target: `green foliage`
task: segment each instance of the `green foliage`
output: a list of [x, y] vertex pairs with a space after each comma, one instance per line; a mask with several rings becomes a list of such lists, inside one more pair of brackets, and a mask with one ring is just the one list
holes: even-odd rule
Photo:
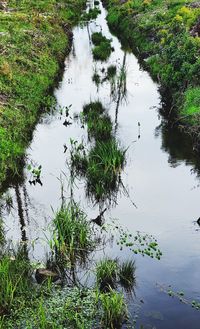
[[111, 40], [106, 38], [107, 37], [103, 36], [101, 32], [96, 32], [92, 34], [92, 41], [95, 46], [92, 51], [93, 55], [93, 56], [95, 60], [106, 61], [110, 55], [113, 49], [112, 50], [111, 44]]
[[[175, 112], [183, 119], [187, 117], [185, 121], [191, 125], [196, 125], [198, 120], [195, 116], [199, 111], [199, 97], [200, 63], [199, 57], [200, 45], [200, 37], [191, 34], [198, 21], [200, 13], [200, 8], [192, 6], [193, 0], [188, 2], [184, 0], [177, 1], [141, 0], [128, 1], [122, 4], [119, 0], [106, 0], [103, 2], [107, 5], [108, 11], [107, 19], [110, 26], [114, 31], [120, 33], [122, 40], [124, 39], [125, 44], [129, 44], [139, 55], [142, 59], [146, 59], [144, 65], [151, 72], [154, 79], [158, 80], [162, 87], [161, 91], [169, 93], [173, 96], [173, 101], [176, 106], [172, 109], [181, 108], [183, 110]], [[186, 97], [181, 97], [184, 91]]]
[[16, 297], [20, 298], [21, 296], [25, 297], [28, 293], [30, 285], [30, 264], [24, 256], [23, 252], [19, 251], [15, 256], [5, 255], [1, 257], [0, 262], [0, 292], [1, 290], [0, 299], [0, 314], [4, 314], [9, 313], [15, 301]]
[[56, 214], [54, 221], [55, 228], [54, 231], [54, 237], [51, 243], [52, 250], [54, 247], [58, 253], [66, 260], [70, 262], [70, 264], [74, 264], [76, 260], [84, 260], [88, 253], [94, 249], [95, 244], [94, 244], [92, 232], [90, 224], [87, 220], [87, 218], [83, 211], [78, 207], [80, 206], [72, 201], [67, 205], [62, 207]]
[[96, 267], [96, 275], [97, 283], [100, 288], [100, 290], [105, 291], [112, 289], [115, 287], [117, 281], [117, 277], [118, 265], [117, 260], [113, 260], [108, 258], [105, 258], [98, 263]]
[[122, 325], [127, 316], [127, 311], [123, 295], [122, 294], [112, 290], [108, 293], [102, 294], [100, 297], [103, 311], [102, 320], [102, 321], [104, 328], [116, 329], [121, 328]]
[[131, 260], [127, 260], [122, 263], [119, 269], [119, 279], [122, 286], [128, 289], [130, 289], [131, 286], [132, 288], [135, 282], [135, 272], [136, 268], [135, 266], [135, 262]]
[[197, 115], [199, 115], [200, 113], [200, 89], [198, 86], [197, 88], [193, 88], [189, 89], [185, 92], [184, 99], [184, 106], [182, 110], [181, 115], [186, 116], [188, 121], [189, 120], [194, 124], [197, 119]]
[[9, 1], [8, 6], [12, 11], [0, 11], [1, 39], [0, 74], [0, 165], [0, 181], [6, 178], [9, 170], [16, 174], [18, 171], [18, 167], [25, 152], [25, 150], [31, 138], [32, 131], [38, 119], [39, 110], [43, 111], [48, 109], [49, 105], [49, 96], [45, 97], [47, 93], [52, 86], [60, 64], [62, 63], [69, 45], [68, 38], [63, 26], [69, 26], [79, 18], [81, 10], [85, 0], [71, 0], [67, 2], [62, 0], [57, 4], [54, 0], [24, 1]]

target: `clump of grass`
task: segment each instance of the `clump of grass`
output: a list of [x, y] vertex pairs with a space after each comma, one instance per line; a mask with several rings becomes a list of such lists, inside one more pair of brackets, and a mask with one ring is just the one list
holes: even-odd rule
[[100, 288], [100, 290], [105, 291], [107, 291], [114, 288], [116, 286], [117, 278], [118, 265], [117, 260], [114, 260], [107, 258], [105, 259], [104, 259], [97, 264], [96, 271], [96, 275], [97, 283]]
[[0, 264], [0, 292], [1, 290], [0, 297], [0, 315], [2, 315], [10, 312], [16, 297], [20, 298], [22, 296], [27, 296], [30, 291], [30, 265], [27, 259], [20, 250], [15, 256], [5, 255], [1, 257]]
[[71, 201], [69, 204], [61, 208], [56, 214], [54, 221], [55, 228], [54, 233], [54, 243], [59, 253], [69, 260], [71, 264], [74, 264], [76, 260], [81, 260], [85, 259], [89, 252], [94, 249], [94, 244], [92, 232], [90, 225], [85, 214], [79, 207], [75, 202]]
[[101, 44], [101, 42], [111, 41], [104, 36], [103, 35], [101, 32], [94, 32], [91, 37], [93, 43], [96, 47], [97, 46]]
[[112, 128], [112, 123], [110, 118], [108, 114], [105, 113], [105, 109], [102, 104], [98, 101], [88, 104], [83, 107], [83, 113], [84, 119], [87, 123], [88, 129], [88, 133], [89, 137], [93, 137], [96, 141], [101, 140], [107, 140], [112, 137], [111, 136]]
[[117, 71], [117, 67], [114, 65], [110, 65], [109, 67], [108, 65], [107, 72], [107, 76], [106, 74], [107, 79], [113, 79], [116, 75]]
[[110, 140], [103, 142], [98, 141], [95, 145], [91, 150], [88, 156], [88, 165], [86, 174], [87, 176], [87, 187], [88, 195], [94, 195], [96, 200], [101, 201], [105, 200], [110, 197], [113, 192], [118, 191], [120, 182], [120, 174], [125, 162], [125, 156], [126, 150], [121, 149], [115, 139], [111, 138]]
[[106, 61], [110, 55], [113, 50], [112, 46], [111, 45], [111, 40], [106, 38], [107, 37], [103, 36], [101, 32], [96, 32], [92, 34], [92, 41], [95, 46], [92, 51], [94, 59], [97, 60]]
[[92, 81], [96, 84], [97, 88], [99, 86], [101, 82], [101, 78], [99, 74], [95, 71], [92, 77]]
[[100, 298], [101, 302], [102, 310], [103, 310], [102, 321], [104, 328], [116, 329], [121, 328], [123, 323], [127, 317], [127, 310], [123, 295], [122, 294], [112, 290], [110, 292], [105, 294], [101, 294]]
[[91, 116], [88, 117], [87, 122], [88, 128], [88, 132], [89, 136], [94, 137], [96, 141], [97, 140], [107, 140], [111, 137], [112, 129], [112, 123], [110, 118], [108, 115], [104, 115], [104, 116], [98, 118], [96, 122], [95, 119], [95, 117]]
[[98, 101], [92, 102], [83, 106], [83, 114], [86, 115], [87, 115], [92, 112], [97, 116], [98, 116], [104, 113], [105, 111], [105, 109], [100, 101], [96, 100]]
[[130, 287], [133, 287], [135, 280], [135, 271], [136, 267], [135, 266], [135, 262], [131, 260], [132, 261], [125, 261], [120, 265], [119, 270], [119, 280], [121, 285], [125, 288], [130, 289]]
[[82, 16], [82, 20], [85, 21], [95, 20], [101, 12], [101, 10], [97, 7], [93, 7], [95, 8], [90, 8], [88, 12], [83, 14]]

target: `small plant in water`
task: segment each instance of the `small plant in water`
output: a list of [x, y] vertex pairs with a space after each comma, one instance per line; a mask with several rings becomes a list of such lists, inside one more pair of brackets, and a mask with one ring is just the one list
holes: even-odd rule
[[117, 280], [118, 265], [117, 260], [114, 260], [107, 258], [102, 260], [97, 264], [96, 269], [96, 275], [97, 283], [101, 291], [107, 291], [114, 288], [116, 286]]
[[123, 323], [126, 319], [127, 317], [127, 310], [125, 302], [124, 297], [122, 294], [112, 290], [109, 293], [101, 294], [100, 298], [103, 312], [102, 319], [103, 328], [117, 329], [121, 328]]
[[111, 45], [111, 40], [106, 38], [107, 37], [103, 36], [101, 32], [96, 32], [92, 34], [92, 41], [95, 46], [92, 51], [94, 59], [97, 60], [106, 61], [110, 55], [113, 50], [112, 46]]
[[95, 245], [93, 238], [92, 230], [90, 224], [87, 220], [85, 213], [80, 209], [79, 205], [74, 202], [75, 201], [71, 201], [66, 205], [62, 206], [60, 210], [56, 214], [54, 221], [55, 228], [54, 231], [54, 237], [51, 243], [51, 248], [55, 247], [57, 252], [65, 259], [71, 263], [69, 264], [74, 264], [78, 260], [85, 260], [86, 256], [94, 249]]
[[135, 262], [131, 260], [126, 260], [128, 261], [124, 261], [120, 266], [119, 271], [119, 276], [120, 284], [125, 288], [130, 289], [131, 286], [132, 288], [135, 282], [135, 272], [136, 268], [135, 266]]

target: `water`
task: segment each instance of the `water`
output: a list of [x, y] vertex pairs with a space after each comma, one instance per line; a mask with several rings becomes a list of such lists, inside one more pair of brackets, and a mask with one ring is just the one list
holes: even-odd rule
[[[137, 284], [135, 290], [135, 297], [129, 300], [129, 310], [132, 316], [138, 315], [137, 326], [143, 324], [145, 328], [172, 329], [170, 328], [195, 329], [199, 328], [199, 312], [188, 305], [181, 303], [179, 299], [170, 297], [164, 290], [168, 290], [169, 284], [172, 291], [184, 291], [186, 299], [200, 301], [199, 279], [200, 265], [200, 232], [195, 221], [200, 216], [199, 195], [199, 160], [192, 154], [190, 142], [184, 135], [169, 127], [159, 115], [160, 99], [158, 87], [152, 80], [147, 72], [143, 71], [134, 55], [128, 51], [124, 52], [118, 39], [110, 34], [105, 18], [106, 11], [101, 7], [102, 11], [97, 20], [84, 27], [75, 27], [74, 32], [74, 41], [71, 53], [66, 59], [64, 73], [59, 85], [55, 92], [58, 108], [54, 114], [45, 115], [35, 129], [33, 140], [28, 151], [28, 163], [32, 160], [43, 168], [41, 178], [43, 185], [29, 185], [30, 174], [26, 172], [23, 184], [15, 184], [9, 191], [13, 197], [14, 207], [11, 212], [5, 219], [6, 236], [15, 245], [21, 240], [28, 241], [29, 255], [32, 260], [44, 261], [48, 251], [47, 240], [51, 231], [50, 224], [53, 217], [53, 210], [58, 209], [61, 202], [61, 179], [64, 183], [66, 199], [69, 195], [68, 183], [69, 171], [66, 161], [69, 157], [70, 138], [87, 141], [87, 132], [79, 123], [69, 119], [72, 124], [66, 127], [63, 123], [66, 117], [58, 109], [71, 105], [70, 116], [81, 111], [84, 104], [99, 98], [108, 109], [116, 129], [117, 138], [124, 147], [129, 147], [127, 153], [127, 163], [122, 174], [122, 181], [129, 193], [129, 197], [123, 193], [118, 194], [117, 204], [106, 212], [106, 222], [111, 218], [117, 218], [132, 234], [137, 230], [151, 234], [157, 238], [163, 255], [160, 261], [134, 254], [126, 250], [121, 251], [116, 247], [107, 249], [109, 255], [136, 259], [136, 274]], [[92, 81], [95, 65], [99, 69], [111, 64], [121, 65], [126, 60], [127, 78], [127, 95], [121, 102], [118, 110], [110, 95], [110, 84], [107, 82], [97, 88]], [[112, 44], [115, 50], [112, 54], [107, 64], [95, 63], [92, 56], [90, 38], [91, 33], [100, 30], [109, 38], [113, 38]], [[76, 180], [75, 199], [79, 201], [90, 218], [96, 218], [99, 207], [86, 198], [84, 180]], [[65, 154], [63, 144], [69, 147]], [[133, 206], [131, 200], [136, 204], [137, 208]]]

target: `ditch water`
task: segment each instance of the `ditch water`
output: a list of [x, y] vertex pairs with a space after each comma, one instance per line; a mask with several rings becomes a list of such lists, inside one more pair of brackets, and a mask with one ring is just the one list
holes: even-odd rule
[[[64, 192], [66, 199], [70, 197], [69, 180], [70, 173], [66, 161], [69, 160], [70, 138], [87, 143], [87, 129], [73, 119], [74, 114], [81, 112], [84, 104], [99, 99], [109, 111], [117, 138], [122, 146], [127, 148], [127, 163], [121, 175], [121, 179], [128, 194], [121, 190], [105, 214], [105, 221], [115, 218], [133, 234], [137, 231], [151, 234], [157, 239], [163, 254], [160, 260], [133, 254], [128, 248], [122, 250], [116, 245], [106, 247], [106, 252], [111, 257], [135, 259], [136, 265], [136, 280], [135, 295], [128, 299], [129, 311], [132, 317], [137, 317], [137, 327], [167, 329], [177, 328], [186, 329], [199, 329], [200, 311], [182, 302], [178, 298], [169, 296], [167, 291], [184, 292], [184, 299], [190, 303], [194, 300], [200, 302], [199, 276], [200, 270], [200, 231], [196, 220], [200, 217], [199, 186], [199, 171], [198, 160], [192, 155], [190, 143], [186, 137], [174, 129], [169, 128], [159, 113], [160, 101], [158, 86], [140, 66], [135, 56], [127, 50], [123, 50], [119, 40], [110, 33], [106, 20], [106, 12], [100, 4], [101, 13], [96, 20], [83, 27], [79, 26], [74, 29], [74, 39], [71, 53], [66, 59], [63, 77], [54, 93], [57, 101], [57, 110], [43, 117], [35, 130], [33, 140], [28, 150], [28, 164], [32, 160], [42, 167], [41, 181], [43, 185], [29, 183], [30, 173], [25, 170], [25, 178], [23, 184], [13, 184], [9, 191], [13, 198], [14, 206], [11, 212], [5, 219], [6, 236], [15, 246], [21, 240], [28, 244], [30, 258], [35, 261], [44, 261], [48, 250], [47, 239], [50, 235], [50, 226], [53, 216], [53, 210], [58, 209], [61, 203], [61, 180], [64, 185]], [[92, 80], [93, 73], [107, 68], [110, 64], [126, 68], [126, 91], [122, 92], [118, 87], [113, 91], [108, 80], [97, 87]], [[107, 63], [94, 62], [92, 54], [91, 33], [100, 31], [112, 41], [113, 51]], [[74, 191], [74, 197], [91, 219], [99, 214], [99, 206], [86, 196], [84, 179], [77, 179]], [[60, 110], [69, 107], [69, 117], [65, 118], [65, 111]], [[105, 72], [101, 72], [102, 78]]]

